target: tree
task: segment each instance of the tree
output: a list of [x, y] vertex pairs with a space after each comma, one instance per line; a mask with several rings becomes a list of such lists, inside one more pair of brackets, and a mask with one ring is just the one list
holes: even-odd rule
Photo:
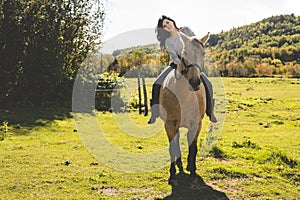
[[30, 105], [38, 105], [58, 103], [64, 102], [71, 99], [71, 94], [73, 82], [80, 65], [87, 55], [87, 53], [99, 45], [101, 41], [101, 33], [103, 26], [103, 22], [105, 15], [103, 6], [99, 0], [23, 0], [3, 0], [0, 4], [0, 68], [2, 72], [0, 75], [0, 101], [5, 104], [21, 102], [25, 106]]

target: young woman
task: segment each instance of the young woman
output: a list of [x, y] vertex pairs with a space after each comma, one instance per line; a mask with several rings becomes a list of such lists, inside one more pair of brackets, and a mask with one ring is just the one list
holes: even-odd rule
[[[185, 34], [190, 37], [195, 36], [194, 32], [190, 28], [186, 27], [178, 28], [174, 20], [170, 18], [163, 15], [158, 21], [158, 24], [156, 28], [156, 33], [160, 46], [162, 50], [166, 49], [169, 53], [171, 57], [173, 62], [160, 74], [154, 83], [152, 89], [152, 99], [150, 103], [151, 107], [151, 113], [152, 115], [148, 123], [150, 124], [154, 123], [159, 115], [159, 97], [160, 87], [166, 77], [172, 70], [177, 68], [177, 66], [180, 62], [179, 54], [180, 55], [184, 46], [180, 40], [178, 33], [179, 31]], [[218, 122], [213, 112], [214, 108], [214, 103], [212, 85], [204, 73], [201, 74], [206, 91], [206, 103], [207, 107], [206, 112], [212, 122]]]

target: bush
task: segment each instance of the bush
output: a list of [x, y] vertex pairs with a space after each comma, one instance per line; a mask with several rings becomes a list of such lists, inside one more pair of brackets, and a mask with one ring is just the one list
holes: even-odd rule
[[[125, 83], [124, 85], [125, 79], [117, 76], [119, 75], [115, 73], [108, 74], [110, 73], [104, 73], [100, 75], [99, 82], [98, 81], [95, 97], [95, 109], [101, 111], [110, 111], [119, 112], [124, 111], [125, 104], [122, 99], [120, 93], [120, 89], [125, 87]], [[114, 103], [112, 109], [112, 99]]]

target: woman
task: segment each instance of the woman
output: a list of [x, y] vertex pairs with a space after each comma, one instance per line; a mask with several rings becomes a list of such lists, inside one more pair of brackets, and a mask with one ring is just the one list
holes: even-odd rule
[[[195, 36], [194, 32], [190, 28], [186, 27], [178, 28], [174, 20], [170, 18], [163, 15], [158, 21], [158, 24], [156, 28], [156, 32], [157, 38], [160, 43], [160, 47], [162, 50], [165, 49], [168, 51], [173, 61], [158, 77], [154, 83], [152, 89], [152, 99], [150, 103], [151, 105], [151, 111], [152, 115], [148, 123], [150, 124], [154, 123], [159, 115], [159, 97], [160, 87], [166, 77], [172, 70], [177, 68], [177, 66], [180, 62], [179, 56], [177, 56], [181, 54], [183, 48], [183, 44], [180, 40], [178, 33], [179, 31], [185, 34], [190, 37]], [[212, 85], [203, 72], [202, 74], [202, 79], [205, 86], [206, 92], [206, 103], [207, 107], [206, 112], [212, 122], [218, 122], [213, 112], [214, 108], [214, 104], [213, 95]]]

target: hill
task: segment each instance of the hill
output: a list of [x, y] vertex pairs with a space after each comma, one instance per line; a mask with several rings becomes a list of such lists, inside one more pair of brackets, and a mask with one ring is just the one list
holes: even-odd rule
[[210, 39], [208, 42], [208, 51], [218, 68], [224, 76], [242, 76], [265, 75], [283, 75], [300, 76], [300, 17], [293, 14], [289, 15], [283, 15], [273, 16], [251, 24], [236, 28], [232, 28], [231, 30], [217, 34], [211, 35]]

